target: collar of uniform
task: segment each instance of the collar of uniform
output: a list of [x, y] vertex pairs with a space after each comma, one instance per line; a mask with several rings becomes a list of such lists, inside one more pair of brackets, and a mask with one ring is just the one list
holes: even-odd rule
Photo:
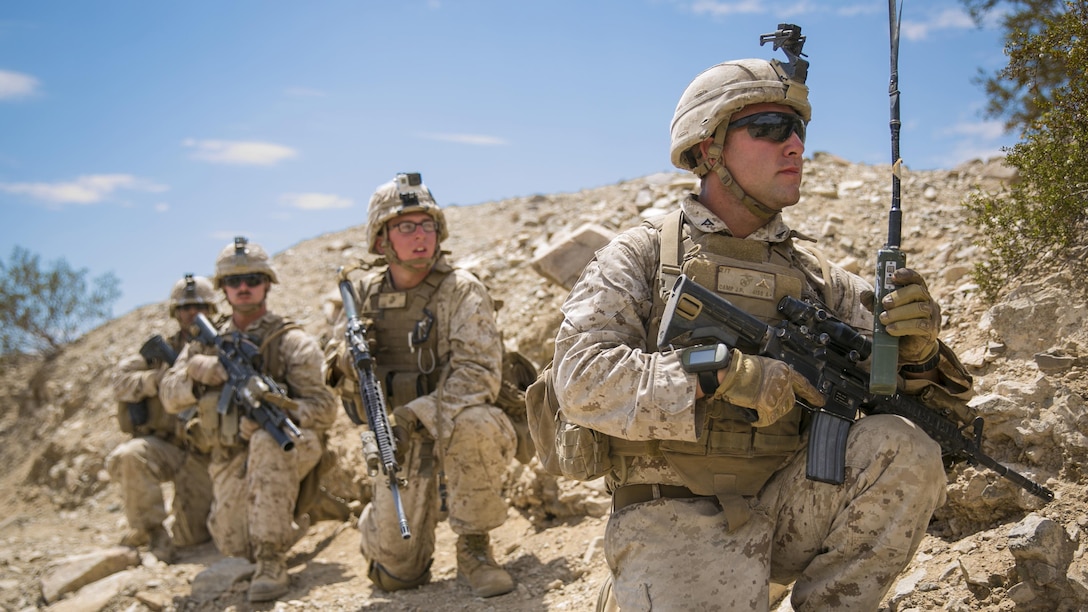
[[[695, 194], [690, 194], [687, 198], [681, 202], [681, 208], [691, 224], [705, 233], [723, 233], [731, 236], [732, 234], [727, 225], [696, 199]], [[776, 243], [786, 241], [791, 235], [791, 231], [783, 219], [781, 213], [776, 213], [766, 224], [749, 235], [747, 239]]]
[[242, 330], [237, 329], [232, 319], [228, 320], [227, 328], [224, 332], [240, 331], [244, 333], [252, 333], [261, 329], [271, 324], [273, 318], [277, 316], [270, 311], [266, 311], [261, 317], [249, 325], [246, 329]]

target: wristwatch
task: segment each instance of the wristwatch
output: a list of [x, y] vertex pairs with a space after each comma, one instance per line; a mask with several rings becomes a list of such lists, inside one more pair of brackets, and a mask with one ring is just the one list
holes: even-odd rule
[[732, 353], [728, 346], [719, 343], [717, 344], [696, 346], [685, 348], [681, 353], [681, 363], [685, 371], [692, 373], [697, 373], [700, 387], [705, 395], [713, 395], [716, 391], [718, 386], [717, 371], [730, 365]]

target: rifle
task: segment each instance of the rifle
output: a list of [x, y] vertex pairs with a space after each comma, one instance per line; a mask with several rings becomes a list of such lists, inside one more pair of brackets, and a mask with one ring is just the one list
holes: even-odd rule
[[[139, 352], [149, 367], [158, 362], [172, 367], [178, 355], [169, 344], [159, 334], [150, 337], [140, 348]], [[125, 407], [127, 411], [129, 420], [134, 428], [146, 425], [150, 417], [146, 398], [136, 402], [125, 402]]]
[[[353, 289], [348, 275], [354, 268], [340, 267], [339, 272], [339, 288], [347, 321], [345, 335], [347, 348], [351, 353], [355, 371], [359, 382], [359, 391], [365, 411], [367, 430], [360, 434], [368, 472], [372, 477], [377, 475], [379, 463], [388, 480], [402, 538], [407, 539], [412, 536], [399, 494], [399, 486], [407, 483], [396, 474], [401, 470], [396, 458], [396, 444], [388, 418], [383, 390], [374, 372], [373, 364], [365, 334], [365, 326], [359, 318]], [[350, 420], [357, 425], [363, 425], [353, 402], [345, 401], [344, 408]]]
[[898, 81], [898, 70], [899, 22], [896, 16], [895, 0], [889, 0], [889, 23], [891, 50], [890, 81], [889, 85], [892, 175], [891, 207], [889, 213], [888, 239], [884, 247], [877, 252], [877, 260], [874, 305], [873, 355], [871, 363], [869, 390], [873, 393], [892, 395], [897, 389], [898, 338], [888, 334], [879, 317], [884, 310], [882, 303], [883, 297], [897, 288], [890, 278], [896, 270], [906, 266], [906, 255], [900, 250], [902, 219], [902, 212], [900, 206], [900, 174], [902, 163], [899, 155], [900, 113]]
[[226, 414], [232, 405], [244, 410], [244, 416], [254, 420], [273, 437], [282, 450], [291, 451], [295, 444], [288, 434], [301, 437], [302, 433], [281, 406], [290, 401], [286, 396], [286, 392], [270, 377], [258, 371], [253, 364], [260, 348], [246, 335], [238, 331], [225, 336], [219, 335], [203, 313], [198, 313], [194, 322], [199, 332], [195, 338], [206, 345], [214, 345], [218, 350], [218, 358], [228, 374], [228, 379], [220, 395], [216, 411], [220, 414]]
[[973, 422], [973, 436], [964, 435], [956, 424], [923, 404], [914, 396], [874, 394], [867, 389], [867, 374], [857, 365], [872, 353], [870, 340], [820, 307], [786, 295], [776, 307], [785, 318], [775, 326], [769, 325], [738, 308], [724, 298], [680, 275], [667, 302], [657, 342], [662, 351], [679, 339], [684, 342], [717, 341], [744, 353], [773, 358], [785, 362], [809, 381], [826, 400], [824, 407], [814, 407], [801, 400], [797, 403], [813, 413], [806, 468], [806, 478], [838, 485], [844, 481], [846, 444], [849, 430], [859, 413], [898, 415], [916, 424], [941, 446], [943, 453], [951, 458], [985, 466], [1031, 493], [1047, 501], [1053, 500], [1053, 492], [1005, 466], [983, 452], [981, 447], [983, 419], [977, 416]]
[[141, 347], [139, 352], [149, 366], [158, 361], [166, 364], [172, 367], [176, 360], [177, 354], [161, 335], [156, 334], [150, 337]]

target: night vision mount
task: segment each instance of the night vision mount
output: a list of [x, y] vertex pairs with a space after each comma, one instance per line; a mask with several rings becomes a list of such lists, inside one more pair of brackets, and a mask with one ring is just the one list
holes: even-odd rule
[[773, 50], [782, 49], [790, 61], [785, 65], [775, 59], [774, 63], [781, 66], [782, 70], [788, 78], [802, 84], [806, 82], [809, 62], [800, 58], [807, 57], [801, 50], [807, 38], [801, 34], [801, 27], [794, 24], [783, 23], [778, 25], [776, 32], [760, 35], [760, 46], [769, 42], [773, 43]]

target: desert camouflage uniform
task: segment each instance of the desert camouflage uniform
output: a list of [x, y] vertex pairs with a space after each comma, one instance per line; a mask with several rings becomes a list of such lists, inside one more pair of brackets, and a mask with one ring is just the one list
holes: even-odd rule
[[[224, 555], [254, 559], [259, 548], [285, 553], [295, 541], [297, 529], [293, 517], [301, 480], [321, 461], [324, 433], [334, 421], [338, 409], [332, 392], [324, 383], [321, 371], [322, 357], [320, 348], [312, 336], [301, 329], [288, 329], [272, 341], [279, 346], [266, 354], [264, 371], [286, 389], [288, 397], [298, 403], [298, 410], [288, 412], [303, 434], [291, 451], [284, 452], [266, 431], [258, 429], [247, 443], [232, 447], [217, 446], [213, 448], [210, 472], [215, 494], [208, 525], [217, 546]], [[220, 388], [204, 389], [186, 376], [190, 350], [214, 355], [215, 348], [191, 342], [181, 353], [163, 381], [161, 395], [168, 411], [179, 410], [198, 401], [197, 393], [218, 396]], [[268, 312], [244, 331], [258, 343], [284, 325], [282, 317]], [[229, 318], [218, 330], [221, 335], [237, 331]]]
[[[189, 448], [184, 439], [183, 425], [179, 422], [174, 431], [151, 431], [146, 428], [138, 429], [133, 438], [122, 443], [107, 456], [106, 466], [111, 478], [120, 484], [126, 518], [131, 529], [148, 532], [162, 525], [167, 517], [161, 483], [171, 481], [174, 486], [174, 496], [171, 505], [173, 542], [179, 546], [189, 546], [203, 543], [211, 539], [206, 524], [212, 497], [212, 488], [208, 473], [208, 456]], [[167, 369], [167, 364], [148, 364], [144, 357], [138, 354], [122, 360], [111, 378], [115, 399], [120, 402], [131, 403], [149, 400], [157, 396], [160, 382]], [[167, 341], [176, 353], [184, 347], [180, 331]]]
[[[450, 528], [459, 535], [484, 534], [505, 523], [508, 508], [502, 495], [503, 476], [516, 450], [516, 433], [507, 415], [493, 404], [500, 388], [503, 344], [495, 320], [493, 303], [483, 284], [467, 270], [452, 270], [442, 257], [430, 273], [448, 273], [426, 304], [435, 319], [432, 333], [438, 337], [434, 355], [421, 358], [431, 360], [437, 380], [437, 388], [404, 404], [419, 418], [420, 428], [411, 432], [400, 474], [408, 483], [399, 489], [412, 536], [402, 540], [389, 488], [383, 478], [375, 483], [373, 501], [365, 507], [359, 522], [362, 554], [370, 561], [378, 563], [387, 573], [404, 581], [416, 580], [428, 571], [435, 548], [435, 527], [446, 516], [440, 512], [439, 473], [444, 467]], [[394, 351], [409, 351], [407, 341], [385, 343], [377, 342], [371, 347], [378, 365]], [[342, 316], [336, 325], [327, 353], [334, 356], [344, 351], [342, 341], [345, 323]], [[374, 275], [360, 283], [357, 295], [366, 297], [371, 282], [381, 282], [385, 275]], [[394, 393], [387, 407], [391, 412], [400, 406]], [[406, 292], [410, 303], [412, 294], [423, 290], [422, 285]], [[360, 302], [361, 316], [368, 306]]]
[[[748, 521], [733, 527], [717, 496], [661, 497], [617, 509], [609, 518], [604, 551], [613, 575], [615, 596], [622, 610], [767, 610], [769, 580], [784, 584], [796, 580], [792, 601], [795, 610], [874, 610], [898, 573], [911, 559], [924, 534], [932, 511], [944, 501], [945, 478], [938, 445], [919, 429], [900, 417], [883, 415], [863, 418], [849, 432], [845, 483], [839, 487], [805, 479], [806, 447], [793, 453], [755, 496], [742, 497]], [[696, 441], [700, 427], [695, 406], [696, 378], [682, 369], [679, 352], [661, 353], [648, 335], [655, 299], [655, 281], [659, 267], [660, 234], [647, 225], [624, 232], [596, 254], [562, 308], [565, 316], [555, 344], [555, 388], [567, 419], [620, 439]], [[862, 294], [872, 288], [863, 280], [832, 265], [830, 283], [821, 293], [833, 313], [859, 330], [872, 330], [872, 316], [861, 303]], [[633, 484], [686, 486], [680, 475], [659, 455], [622, 458], [607, 479], [610, 489]], [[692, 196], [681, 204], [690, 223], [704, 232], [729, 234], [727, 227]], [[791, 233], [779, 214], [747, 239], [771, 244], [787, 239]], [[959, 396], [970, 396], [970, 382], [966, 374], [942, 358], [941, 371]], [[800, 258], [809, 285], [825, 285], [818, 261]]]

